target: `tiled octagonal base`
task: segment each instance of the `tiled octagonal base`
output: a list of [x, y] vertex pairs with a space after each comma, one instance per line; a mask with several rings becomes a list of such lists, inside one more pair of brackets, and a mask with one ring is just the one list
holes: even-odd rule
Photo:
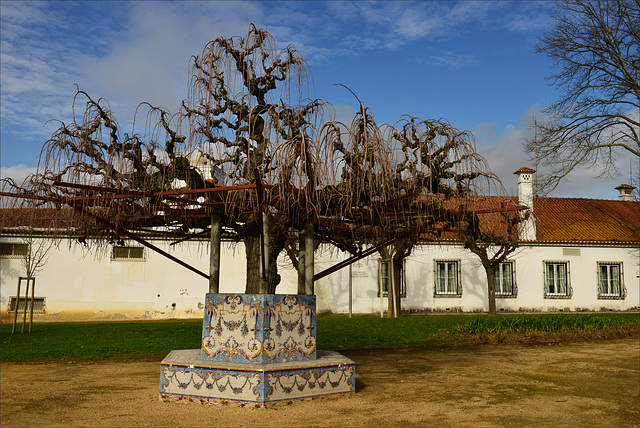
[[318, 350], [316, 360], [260, 364], [224, 362], [201, 359], [200, 349], [191, 350], [174, 350], [161, 362], [160, 398], [169, 401], [185, 401], [202, 403], [246, 405], [316, 397], [334, 394], [351, 394], [355, 392], [355, 363], [337, 352]]

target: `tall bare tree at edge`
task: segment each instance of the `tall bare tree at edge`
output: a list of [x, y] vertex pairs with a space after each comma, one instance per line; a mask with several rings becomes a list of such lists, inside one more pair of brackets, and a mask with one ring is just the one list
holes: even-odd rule
[[543, 176], [538, 176], [539, 190], [544, 194], [552, 190], [574, 169], [582, 167], [600, 167], [602, 175], [614, 175], [619, 171], [615, 161], [620, 153], [627, 152], [640, 159], [640, 0], [564, 0], [559, 2], [554, 15], [555, 24], [540, 40], [537, 46], [537, 52], [544, 54], [552, 61], [556, 71], [549, 78], [560, 93], [559, 99], [544, 110], [551, 118], [546, 122], [535, 121], [536, 138], [527, 142], [525, 147], [531, 158], [540, 161], [547, 171]]

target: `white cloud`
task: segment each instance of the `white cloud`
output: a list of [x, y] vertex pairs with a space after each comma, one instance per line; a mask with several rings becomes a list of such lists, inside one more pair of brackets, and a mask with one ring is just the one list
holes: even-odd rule
[[[344, 30], [345, 25], [350, 29], [348, 38], [335, 39], [334, 47], [352, 49], [351, 55], [357, 55], [369, 50], [380, 49], [392, 51], [400, 49], [406, 44], [418, 41], [433, 41], [459, 37], [474, 25], [486, 26], [495, 20], [491, 11], [497, 8], [504, 8], [500, 2], [378, 2], [326, 2], [326, 12], [335, 19], [324, 21], [333, 27], [337, 21], [342, 25], [338, 28]], [[432, 49], [439, 49], [436, 44]], [[300, 29], [305, 34], [305, 28]]]
[[[517, 180], [513, 172], [524, 166], [537, 169], [540, 173], [544, 172], [542, 167], [536, 165], [535, 159], [530, 159], [524, 150], [524, 143], [529, 139], [533, 139], [535, 131], [532, 125], [534, 117], [544, 117], [540, 110], [540, 106], [534, 105], [521, 117], [519, 123], [510, 125], [501, 130], [497, 129], [496, 123], [485, 123], [472, 130], [476, 141], [478, 152], [486, 158], [492, 171], [502, 180], [503, 184], [510, 195], [517, 195]], [[631, 154], [621, 153], [617, 163], [621, 174], [614, 177], [600, 177], [600, 171], [597, 167], [592, 169], [586, 168], [572, 171], [567, 178], [552, 192], [547, 196], [554, 197], [580, 197], [598, 199], [617, 199], [618, 192], [614, 188], [629, 181], [629, 162], [631, 158]]]
[[467, 66], [479, 64], [477, 58], [473, 55], [459, 54], [452, 52], [445, 52], [440, 53], [439, 55], [435, 55], [431, 56], [431, 64], [437, 66], [447, 66], [456, 69]]
[[[434, 60], [423, 64], [458, 68], [476, 64], [478, 60], [473, 54], [445, 49], [432, 42], [447, 38], [455, 38], [475, 25], [485, 25], [496, 20], [491, 11], [505, 6], [498, 2], [209, 2], [0, 2], [2, 25], [1, 95], [2, 137], [5, 153], [10, 140], [37, 147], [25, 157], [30, 159], [57, 126], [56, 122], [44, 125], [49, 119], [58, 119], [68, 124], [71, 120], [71, 102], [76, 84], [95, 98], [107, 98], [122, 129], [129, 132], [135, 107], [144, 100], [175, 112], [181, 100], [187, 96], [188, 63], [190, 56], [200, 54], [206, 42], [216, 37], [245, 36], [249, 22], [271, 30], [280, 49], [293, 42], [310, 64], [343, 58], [398, 50], [409, 43], [424, 42]], [[514, 18], [506, 24], [515, 31], [526, 31]]]
[[21, 185], [26, 177], [31, 174], [36, 174], [37, 168], [33, 167], [29, 167], [23, 164], [13, 166], [9, 167], [0, 167], [0, 178], [10, 178], [14, 180], [18, 185]]
[[136, 106], [143, 100], [175, 111], [187, 93], [187, 73], [189, 56], [200, 53], [206, 41], [221, 35], [245, 34], [251, 18], [261, 18], [261, 6], [247, 2], [206, 2], [202, 4], [159, 2], [83, 2], [72, 4], [61, 2], [1, 2], [2, 33], [1, 108], [3, 145], [16, 138], [37, 144], [49, 138], [58, 124], [44, 124], [51, 118], [71, 123], [71, 101], [77, 85], [95, 99], [103, 97], [109, 101], [118, 121], [126, 131], [130, 128]]
[[545, 30], [551, 27], [553, 23], [550, 12], [555, 6], [554, 2], [541, 1], [539, 2], [522, 2], [514, 12], [506, 13], [503, 25], [507, 30], [517, 32], [527, 32]]
[[334, 120], [342, 123], [349, 127], [357, 112], [352, 106], [344, 105], [334, 105], [335, 111], [335, 116]]
[[9, 134], [20, 137], [24, 141], [41, 141], [48, 136], [43, 126], [47, 120], [55, 117], [64, 120], [69, 120], [69, 101], [73, 92], [71, 73], [75, 68], [72, 58], [75, 53], [74, 43], [59, 37], [61, 31], [66, 31], [71, 23], [64, 19], [59, 11], [50, 8], [48, 3], [38, 2], [1, 2], [2, 47], [1, 76], [3, 141]]
[[250, 16], [260, 17], [260, 9], [252, 4], [220, 2], [210, 2], [199, 5], [196, 11], [191, 3], [149, 2], [133, 2], [130, 19], [133, 24], [120, 37], [112, 41], [107, 54], [99, 58], [85, 55], [80, 60], [85, 77], [92, 92], [110, 99], [119, 100], [121, 108], [127, 121], [132, 120], [133, 110], [142, 100], [176, 113], [182, 99], [187, 98], [188, 69], [190, 56], [199, 55], [207, 42], [219, 36], [241, 35], [246, 34]]
[[21, 26], [28, 23], [30, 25], [46, 23], [47, 19], [46, 6], [43, 2], [3, 2], [2, 7], [2, 14], [5, 21], [3, 24], [3, 38], [15, 39], [17, 37], [24, 35], [24, 28]]

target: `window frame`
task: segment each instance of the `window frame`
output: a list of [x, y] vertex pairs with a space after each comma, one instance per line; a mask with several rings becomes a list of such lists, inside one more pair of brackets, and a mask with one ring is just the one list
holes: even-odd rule
[[[113, 246], [111, 253], [111, 261], [137, 262], [146, 262], [146, 251], [145, 247], [139, 246], [130, 246], [124, 245], [126, 246]], [[126, 257], [116, 255], [116, 250], [121, 250], [124, 249], [128, 249]], [[131, 250], [141, 251], [141, 257], [131, 257]]]
[[[28, 255], [29, 251], [29, 244], [22, 242], [0, 242], [0, 246], [5, 247], [5, 248], [10, 246], [12, 250], [11, 249], [11, 254], [5, 253], [0, 249], [0, 258], [7, 259], [19, 259], [23, 258]], [[24, 253], [16, 253], [16, 247], [24, 248]]]
[[[433, 259], [433, 294], [434, 298], [458, 298], [462, 296], [461, 271], [461, 264], [460, 259]], [[446, 262], [447, 266], [446, 270], [447, 272], [446, 279], [447, 277], [447, 287], [448, 283], [449, 274], [448, 276], [449, 268], [450, 264], [454, 263], [456, 267], [455, 269], [456, 277], [456, 288], [455, 292], [447, 292], [443, 293], [438, 291], [438, 265]]]
[[[570, 273], [570, 262], [567, 260], [544, 260], [543, 263], [543, 291], [545, 299], [571, 299], [573, 294], [573, 290], [571, 286]], [[564, 294], [553, 292], [554, 293], [549, 292], [547, 277], [547, 265], [565, 265], [565, 290]], [[554, 279], [557, 275], [554, 268]]]
[[[382, 266], [385, 264], [389, 265], [392, 260], [379, 258], [378, 261], [378, 283], [377, 298], [381, 297], [381, 290], [382, 292], [382, 297], [389, 297], [389, 287], [390, 283], [388, 283], [386, 292], [381, 285], [383, 285]], [[403, 259], [400, 274], [400, 297], [406, 297], [406, 288], [405, 269], [405, 265], [406, 259]], [[389, 278], [390, 270], [387, 270], [387, 281]]]
[[[14, 313], [17, 307], [18, 313], [23, 313], [25, 309], [25, 305], [29, 310], [31, 302], [32, 297], [22, 297], [10, 296], [7, 306], [7, 313]], [[46, 313], [46, 297], [36, 296], [33, 299], [33, 313]]]
[[[623, 262], [619, 261], [596, 261], [596, 274], [597, 282], [596, 280], [597, 295], [599, 300], [622, 300], [626, 298], [627, 292], [624, 279], [624, 275]], [[613, 267], [611, 266], [618, 266], [619, 294], [609, 293], [602, 293], [601, 282], [601, 266]]]
[[515, 260], [507, 259], [499, 264], [496, 269], [495, 276], [495, 281], [498, 281], [498, 278], [504, 277], [497, 272], [505, 265], [511, 265], [511, 293], [499, 293], [498, 290], [497, 283], [494, 284], [494, 290], [496, 298], [516, 298], [518, 291], [516, 281], [516, 265]]

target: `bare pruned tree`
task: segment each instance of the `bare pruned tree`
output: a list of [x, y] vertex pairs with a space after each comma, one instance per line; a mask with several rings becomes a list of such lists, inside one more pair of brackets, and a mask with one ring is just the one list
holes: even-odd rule
[[[423, 236], [461, 230], [477, 207], [478, 196], [502, 186], [477, 153], [470, 133], [457, 130], [445, 121], [424, 120], [406, 116], [393, 126], [379, 126], [363, 103], [349, 126], [334, 121], [330, 103], [308, 97], [309, 77], [302, 56], [292, 45], [278, 52], [271, 34], [250, 24], [246, 37], [218, 38], [208, 43], [200, 55], [192, 57], [188, 96], [177, 115], [142, 102], [135, 115], [146, 113], [143, 131], [122, 134], [106, 100], [94, 99], [79, 89], [75, 96], [73, 122], [61, 125], [43, 147], [38, 172], [24, 191], [41, 207], [71, 206], [85, 217], [70, 219], [80, 240], [98, 241], [104, 247], [126, 236], [152, 246], [131, 232], [160, 234], [182, 242], [210, 231], [210, 276], [189, 268], [210, 279], [210, 292], [218, 292], [213, 273], [219, 269], [219, 240], [222, 229], [246, 247], [246, 294], [274, 294], [279, 281], [276, 261], [284, 249], [303, 275], [299, 275], [299, 290], [313, 294], [313, 263], [308, 263], [320, 239], [352, 254], [362, 255], [365, 247], [390, 254], [398, 275], [402, 261]], [[400, 313], [399, 294], [393, 295], [390, 304]], [[75, 114], [85, 101], [83, 115]]]
[[[318, 121], [326, 111], [324, 102], [320, 100], [309, 100], [307, 84], [309, 78], [302, 56], [292, 45], [278, 52], [272, 36], [266, 31], [251, 25], [245, 38], [218, 38], [208, 43], [200, 56], [192, 57], [189, 100], [183, 103], [183, 115], [190, 125], [190, 144], [210, 160], [211, 167], [221, 172], [227, 186], [257, 185], [271, 186], [269, 191], [260, 194], [258, 199], [261, 206], [257, 207], [253, 190], [226, 192], [223, 209], [227, 225], [244, 241], [247, 258], [247, 293], [274, 292], [279, 280], [277, 273], [277, 258], [286, 245], [294, 239], [293, 232], [312, 215], [320, 173], [316, 131], [319, 127]], [[260, 228], [266, 225], [269, 240], [268, 278], [261, 278]]]
[[557, 71], [550, 78], [552, 83], [560, 92], [560, 99], [545, 109], [551, 120], [540, 123], [536, 118], [536, 137], [526, 143], [526, 149], [532, 158], [539, 159], [547, 170], [544, 175], [538, 177], [541, 193], [547, 193], [552, 190], [573, 170], [580, 167], [600, 167], [603, 175], [617, 174], [616, 157], [622, 150], [640, 158], [640, 0], [635, 0], [562, 0], [554, 13], [555, 24], [539, 41], [537, 52], [548, 55]]
[[520, 240], [518, 234], [518, 225], [528, 218], [528, 214], [521, 214], [515, 210], [517, 203], [510, 198], [495, 197], [491, 198], [481, 197], [472, 204], [477, 211], [481, 211], [483, 215], [478, 215], [471, 206], [465, 212], [464, 219], [459, 226], [458, 233], [463, 242], [465, 247], [478, 256], [485, 271], [487, 282], [488, 310], [489, 315], [496, 315], [496, 270], [518, 247]]
[[370, 109], [360, 102], [360, 107], [349, 126], [335, 122], [328, 124], [322, 142], [327, 151], [325, 168], [326, 185], [322, 188], [321, 211], [327, 220], [342, 222], [345, 218], [349, 219], [350, 229], [346, 235], [352, 238], [336, 244], [342, 249], [353, 253], [359, 249], [365, 236], [371, 237], [366, 242], [370, 243], [381, 237], [385, 233], [379, 226], [381, 201], [393, 198], [394, 192], [392, 185], [392, 159], [388, 142], [385, 138]]
[[[175, 116], [163, 108], [141, 103], [135, 115], [146, 112], [144, 131], [123, 135], [106, 99], [95, 100], [79, 89], [73, 100], [73, 123], [63, 124], [44, 145], [31, 192], [41, 206], [69, 205], [90, 217], [79, 225], [85, 235], [105, 246], [132, 231], [153, 231], [184, 240], [201, 233], [214, 223], [245, 243], [247, 258], [247, 293], [274, 293], [278, 283], [277, 258], [287, 243], [293, 241], [302, 223], [313, 221], [322, 166], [317, 145], [319, 122], [329, 110], [323, 101], [306, 97], [308, 75], [301, 54], [292, 46], [277, 52], [272, 35], [250, 24], [246, 37], [217, 38], [206, 45], [201, 55], [192, 57], [188, 96]], [[82, 109], [81, 100], [86, 102], [82, 115], [75, 116]], [[194, 162], [194, 157], [204, 158], [204, 162]]]
[[[38, 206], [58, 207], [68, 205], [84, 212], [91, 212], [109, 220], [114, 227], [108, 228], [92, 220], [80, 221], [74, 226], [86, 238], [90, 236], [100, 249], [121, 238], [116, 230], [165, 225], [158, 213], [175, 211], [169, 197], [159, 196], [164, 192], [174, 190], [174, 180], [184, 180], [194, 186], [202, 187], [202, 179], [188, 160], [184, 136], [172, 132], [165, 124], [171, 120], [166, 111], [149, 106], [143, 102], [140, 107], [147, 107], [150, 121], [158, 116], [158, 122], [165, 135], [163, 140], [153, 139], [151, 135], [122, 133], [107, 101], [103, 99], [95, 99], [79, 89], [73, 99], [73, 121], [69, 124], [61, 123], [59, 128], [43, 146], [38, 165], [38, 173], [31, 177], [29, 191], [40, 198]], [[188, 225], [193, 213], [183, 210], [181, 217], [183, 223]], [[76, 115], [77, 107], [84, 108], [81, 116]]]

